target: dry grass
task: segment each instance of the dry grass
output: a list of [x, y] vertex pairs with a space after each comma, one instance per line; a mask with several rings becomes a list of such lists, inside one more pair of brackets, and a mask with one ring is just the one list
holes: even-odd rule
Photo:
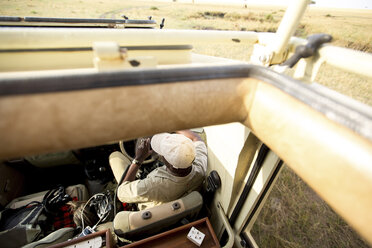
[[279, 178], [274, 187], [251, 232], [260, 247], [265, 247], [316, 248], [320, 247], [325, 248], [339, 247], [337, 248], [358, 247], [369, 247], [335, 212], [288, 167], [284, 167]]
[[[165, 28], [172, 29], [192, 29], [237, 30], [241, 31], [252, 30], [270, 32], [275, 32], [284, 13], [284, 9], [277, 7], [258, 7], [250, 6], [246, 8], [184, 4], [169, 2], [153, 2], [113, 0], [108, 1], [100, 0], [79, 0], [75, 1], [63, 0], [56, 1], [42, 0], [1, 0], [0, 5], [0, 15], [17, 16], [81, 17], [100, 18], [120, 18], [123, 14], [133, 19], [145, 19], [151, 15], [159, 24], [161, 19], [165, 17]], [[254, 236], [261, 247], [368, 247], [365, 243], [359, 238], [341, 218], [336, 214], [300, 179], [288, 169], [284, 169], [253, 229]], [[333, 44], [372, 53], [372, 11], [368, 10], [354, 11], [309, 8], [296, 31], [296, 36], [305, 37], [310, 34], [324, 32], [331, 34], [334, 38]], [[340, 71], [325, 65], [321, 70], [317, 78], [320, 83], [362, 102], [372, 106], [372, 80]], [[248, 61], [252, 50], [251, 44], [238, 44], [228, 45], [214, 44], [206, 46], [199, 45], [194, 47], [195, 52], [241, 60]]]

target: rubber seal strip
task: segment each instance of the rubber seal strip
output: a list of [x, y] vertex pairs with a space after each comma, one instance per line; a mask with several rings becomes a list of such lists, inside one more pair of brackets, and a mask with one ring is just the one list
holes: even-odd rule
[[365, 105], [360, 103], [364, 108], [359, 108], [353, 104], [349, 104], [350, 100], [348, 97], [334, 99], [325, 91], [321, 91], [317, 88], [276, 72], [268, 68], [254, 65], [244, 64], [237, 64], [235, 65], [224, 65], [200, 67], [171, 68], [153, 69], [136, 69], [123, 71], [89, 72], [85, 72], [77, 74], [59, 75], [52, 75], [22, 76], [15, 78], [4, 78], [0, 79], [0, 96], [7, 96], [27, 94], [34, 94], [71, 91], [130, 86], [142, 86], [154, 84], [163, 84], [190, 81], [206, 80], [236, 78], [254, 78], [265, 82], [281, 90], [311, 107], [312, 108], [322, 113], [328, 118], [341, 124], [356, 132], [372, 141], [372, 111]]

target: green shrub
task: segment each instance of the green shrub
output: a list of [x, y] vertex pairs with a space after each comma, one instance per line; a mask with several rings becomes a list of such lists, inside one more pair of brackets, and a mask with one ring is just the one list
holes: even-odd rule
[[211, 17], [224, 18], [225, 14], [226, 14], [225, 12], [215, 11], [205, 11], [203, 15], [206, 17]]
[[265, 20], [270, 22], [274, 22], [274, 18], [272, 14], [268, 14], [265, 16]]
[[241, 14], [234, 12], [230, 13], [227, 13], [225, 16], [225, 18], [232, 20], [237, 20], [241, 19], [244, 20], [257, 21], [257, 19], [252, 12], [250, 12], [247, 14]]

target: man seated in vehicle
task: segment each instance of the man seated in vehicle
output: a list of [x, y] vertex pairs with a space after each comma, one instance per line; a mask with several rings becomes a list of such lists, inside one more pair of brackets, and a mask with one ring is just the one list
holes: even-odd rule
[[[117, 194], [118, 198], [121, 202], [132, 203], [138, 203], [138, 209], [141, 210], [177, 199], [192, 191], [200, 189], [202, 183], [205, 177], [207, 168], [207, 148], [200, 136], [189, 130], [182, 130], [173, 134], [163, 133], [155, 135], [151, 138], [145, 139], [141, 143], [136, 150], [135, 158], [132, 162], [120, 152], [115, 152], [110, 155], [109, 160], [115, 179], [119, 182], [126, 168], [129, 166], [127, 173], [118, 188]], [[158, 168], [153, 171], [144, 179], [140, 180], [136, 180], [136, 175], [138, 170], [142, 163], [154, 150], [159, 156], [159, 160], [163, 162], [164, 166]]]

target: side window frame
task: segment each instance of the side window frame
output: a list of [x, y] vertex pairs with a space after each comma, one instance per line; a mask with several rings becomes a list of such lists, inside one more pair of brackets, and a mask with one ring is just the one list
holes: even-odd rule
[[241, 247], [258, 247], [250, 233], [250, 231], [254, 224], [278, 177], [283, 166], [283, 161], [272, 151], [264, 144], [258, 149], [258, 153], [252, 166], [248, 172], [245, 184], [240, 191], [240, 195], [233, 208], [230, 215], [229, 221], [235, 232], [235, 244]]
[[278, 159], [277, 164], [272, 168], [271, 173], [266, 182], [264, 182], [264, 186], [261, 191], [257, 198], [255, 203], [252, 208], [243, 225], [240, 232], [237, 234], [240, 238], [240, 242], [241, 247], [258, 248], [258, 246], [250, 232], [259, 215], [261, 210], [266, 202], [266, 201], [269, 196], [271, 191], [275, 184], [275, 183], [279, 176], [284, 164], [282, 160]]

